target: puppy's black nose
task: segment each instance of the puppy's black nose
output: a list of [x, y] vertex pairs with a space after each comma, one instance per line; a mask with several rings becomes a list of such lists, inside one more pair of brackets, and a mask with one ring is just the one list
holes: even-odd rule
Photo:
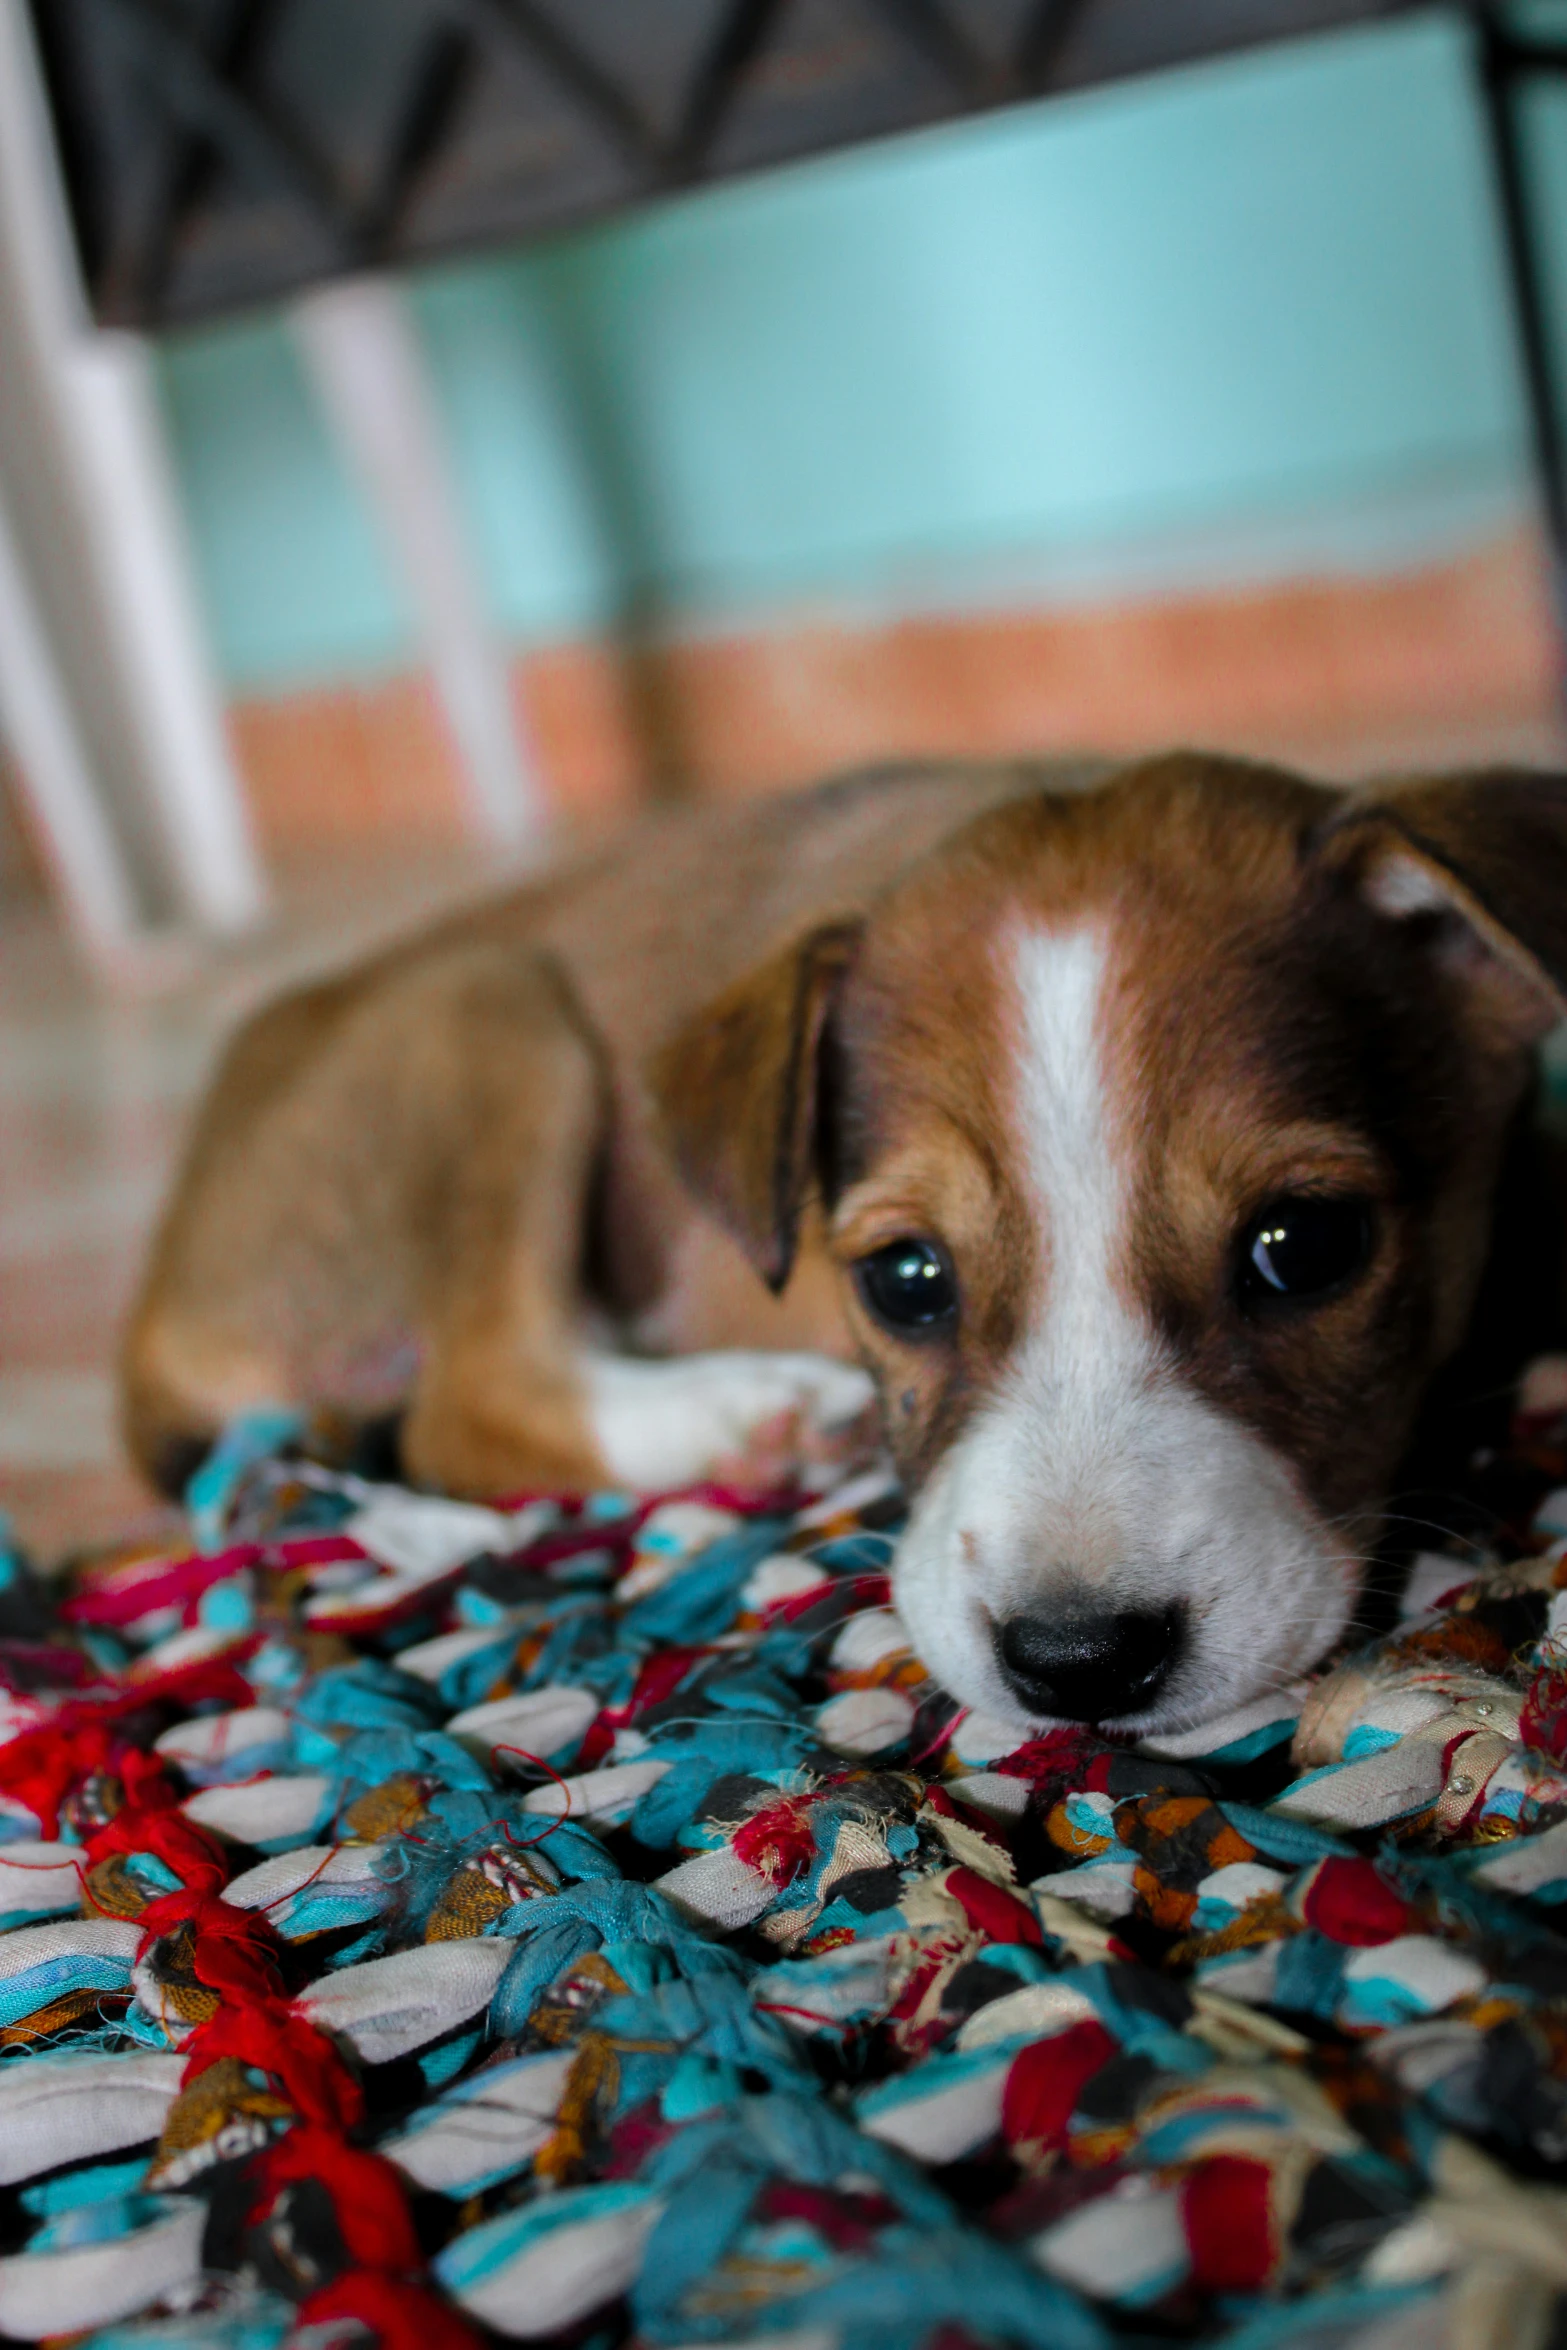
[[996, 1649], [1009, 1684], [1031, 1713], [1090, 1723], [1140, 1712], [1150, 1704], [1174, 1668], [1182, 1640], [1183, 1612], [1178, 1605], [1159, 1610], [1113, 1612], [1088, 1609], [1015, 1615], [996, 1628]]

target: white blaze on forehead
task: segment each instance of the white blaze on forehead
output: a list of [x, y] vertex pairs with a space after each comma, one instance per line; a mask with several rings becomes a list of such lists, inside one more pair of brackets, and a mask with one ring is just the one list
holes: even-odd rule
[[1321, 1654], [1347, 1615], [1350, 1585], [1297, 1492], [1289, 1465], [1231, 1413], [1212, 1405], [1184, 1379], [1125, 1273], [1138, 1188], [1130, 1104], [1117, 1100], [1109, 1048], [1115, 937], [1106, 921], [1016, 935], [1001, 948], [1020, 1017], [1010, 1105], [1019, 1165], [1038, 1231], [1040, 1269], [1012, 1358], [918, 1496], [896, 1563], [896, 1601], [920, 1655], [956, 1695], [991, 1712], [1019, 1711], [994, 1657], [993, 1630], [1011, 1614], [1095, 1605], [1114, 1611], [1185, 1608], [1191, 1647], [1145, 1725], [1197, 1718], [1234, 1704]]
[[1025, 1334], [999, 1401], [1014, 1459], [1012, 1511], [1027, 1514], [1050, 1555], [1029, 1565], [1019, 1541], [1016, 1573], [996, 1561], [1008, 1584], [1052, 1563], [1092, 1587], [1124, 1559], [1127, 1543], [1124, 1472], [1127, 1455], [1147, 1446], [1147, 1401], [1160, 1353], [1152, 1325], [1126, 1303], [1116, 1279], [1133, 1187], [1126, 1155], [1126, 1122], [1110, 1091], [1105, 1034], [1111, 942], [1106, 926], [1025, 933], [1009, 953], [1022, 1019], [1022, 1050], [1016, 1074], [1013, 1115], [1040, 1232], [1042, 1276], [1025, 1318]]
[[1015, 948], [1015, 981], [1022, 1008], [1023, 1036], [1016, 1115], [1044, 1231], [1046, 1273], [1030, 1336], [1049, 1350], [1051, 1374], [1072, 1388], [1095, 1384], [1110, 1349], [1122, 1374], [1145, 1348], [1117, 1302], [1112, 1267], [1124, 1226], [1126, 1183], [1106, 1082], [1103, 1017], [1109, 938], [1096, 926], [1025, 935]]

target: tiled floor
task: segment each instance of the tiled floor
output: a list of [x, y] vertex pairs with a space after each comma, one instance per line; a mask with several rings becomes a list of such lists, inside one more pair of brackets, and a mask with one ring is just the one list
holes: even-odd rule
[[346, 958], [391, 930], [494, 882], [471, 854], [421, 851], [417, 861], [319, 869], [285, 891], [279, 920], [265, 936], [123, 994], [107, 994], [84, 976], [48, 914], [35, 905], [0, 906], [0, 1506], [40, 1559], [158, 1521], [161, 1512], [121, 1459], [115, 1430], [112, 1365], [117, 1330], [191, 1104], [221, 1038], [252, 1005], [288, 982]]

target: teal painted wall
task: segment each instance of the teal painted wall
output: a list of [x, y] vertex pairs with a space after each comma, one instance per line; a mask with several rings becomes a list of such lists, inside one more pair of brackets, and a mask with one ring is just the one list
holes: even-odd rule
[[[496, 618], [518, 642], [579, 634], [649, 600], [691, 626], [800, 605], [876, 610], [1014, 596], [1035, 600], [1312, 565], [1374, 567], [1458, 543], [1516, 512], [1527, 490], [1522, 414], [1464, 30], [1438, 12], [866, 148], [672, 204], [532, 253], [491, 257], [425, 274], [412, 286]], [[181, 338], [166, 349], [163, 380], [221, 663], [235, 687], [256, 690], [393, 666], [407, 654], [406, 625], [369, 528], [314, 411], [282, 324], [262, 321]]]
[[343, 472], [285, 329], [273, 321], [229, 327], [173, 343], [162, 356], [161, 383], [208, 618], [221, 670], [236, 688], [279, 686], [395, 665], [407, 649], [407, 630], [399, 594], [370, 520]]

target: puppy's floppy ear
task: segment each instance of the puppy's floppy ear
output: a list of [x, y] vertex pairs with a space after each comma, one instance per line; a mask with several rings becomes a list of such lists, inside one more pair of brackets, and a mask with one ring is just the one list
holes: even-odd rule
[[1350, 796], [1330, 819], [1318, 844], [1326, 862], [1353, 876], [1368, 902], [1383, 916], [1426, 926], [1438, 956], [1473, 982], [1505, 1034], [1519, 1042], [1536, 1042], [1567, 1010], [1567, 777], [1501, 769], [1377, 786]]
[[812, 1178], [819, 1139], [822, 1041], [830, 1009], [859, 942], [859, 924], [839, 921], [815, 929], [733, 984], [684, 1025], [654, 1057], [649, 1072], [651, 1088], [680, 1172], [692, 1190], [736, 1238], [771, 1289], [781, 1292], [793, 1268], [801, 1213]]

